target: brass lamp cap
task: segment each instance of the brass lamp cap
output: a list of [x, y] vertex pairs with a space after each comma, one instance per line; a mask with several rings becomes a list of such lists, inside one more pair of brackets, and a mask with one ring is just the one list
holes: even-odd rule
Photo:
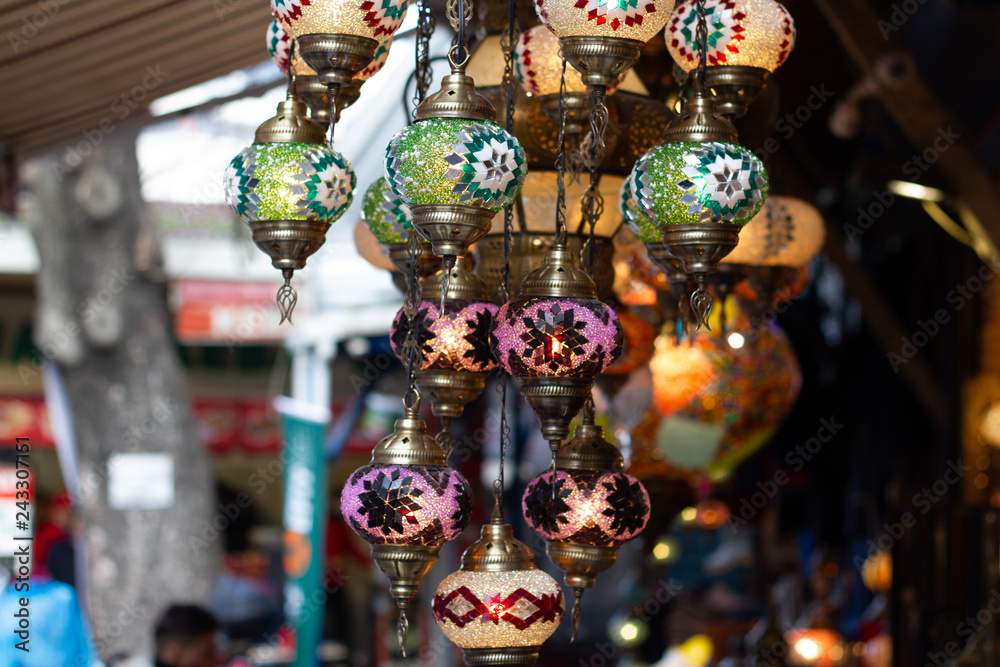
[[558, 451], [555, 457], [555, 467], [561, 469], [584, 469], [606, 471], [622, 471], [624, 467], [623, 457], [618, 448], [604, 438], [604, 428], [586, 422], [577, 426], [573, 438], [563, 445]]
[[735, 143], [739, 137], [732, 123], [717, 113], [715, 101], [697, 84], [693, 97], [685, 102], [680, 115], [669, 123], [663, 133], [662, 138], [664, 142], [702, 142], [717, 141]]
[[420, 419], [415, 408], [407, 408], [403, 418], [396, 420], [393, 432], [381, 440], [373, 450], [371, 462], [386, 465], [431, 465], [442, 466], [447, 465], [447, 455], [443, 447], [428, 434], [426, 423]]
[[520, 295], [524, 297], [569, 298], [596, 298], [596, 287], [592, 278], [578, 265], [573, 253], [568, 250], [565, 244], [556, 243], [545, 255], [540, 266], [529, 273], [522, 283]]
[[531, 551], [521, 542], [514, 538], [511, 526], [502, 522], [495, 510], [493, 522], [483, 526], [480, 539], [467, 548], [461, 558], [461, 570], [480, 572], [506, 572], [536, 569]]
[[[461, 300], [486, 302], [490, 300], [488, 287], [485, 282], [472, 272], [473, 259], [470, 255], [457, 257], [455, 266], [451, 268], [448, 280], [447, 291], [443, 298], [449, 301]], [[445, 276], [448, 269], [442, 269], [430, 276], [424, 281], [422, 291], [422, 299], [436, 303], [441, 300]]]
[[465, 74], [464, 65], [452, 65], [452, 73], [443, 78], [440, 90], [426, 97], [417, 108], [414, 115], [416, 121], [434, 118], [451, 118], [496, 121], [496, 112], [492, 104], [476, 91], [473, 79]]
[[321, 125], [307, 116], [307, 104], [290, 97], [278, 104], [276, 115], [268, 119], [256, 129], [254, 144], [286, 142], [287, 143], [298, 143], [325, 144], [325, 133]]

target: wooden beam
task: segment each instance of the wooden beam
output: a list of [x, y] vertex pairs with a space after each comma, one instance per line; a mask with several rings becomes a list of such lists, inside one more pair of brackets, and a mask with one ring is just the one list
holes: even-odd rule
[[941, 138], [950, 131], [961, 132], [959, 120], [937, 98], [921, 77], [911, 56], [891, 36], [882, 34], [887, 22], [874, 11], [867, 0], [813, 0], [833, 29], [850, 58], [871, 77], [885, 106], [919, 152], [937, 153], [934, 164], [949, 182], [954, 194], [961, 198], [978, 217], [995, 254], [1000, 245], [1000, 198], [989, 176], [963, 138], [943, 149], [945, 142]]

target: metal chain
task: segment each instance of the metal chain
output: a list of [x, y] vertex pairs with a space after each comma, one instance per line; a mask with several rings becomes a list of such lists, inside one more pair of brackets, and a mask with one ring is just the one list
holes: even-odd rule
[[[513, 64], [515, 35], [518, 34], [516, 22], [516, 0], [508, 0], [508, 23], [507, 30], [501, 41], [504, 50], [505, 66], [503, 80], [506, 98], [505, 128], [509, 132], [513, 132], [514, 116], [513, 112], [514, 100]], [[502, 516], [506, 452], [510, 442], [511, 429], [506, 416], [508, 376], [501, 370], [497, 388], [500, 398], [500, 456], [498, 476], [493, 485], [494, 496], [496, 507]], [[512, 206], [507, 206], [504, 211], [504, 238], [500, 290], [504, 303], [509, 300], [510, 275], [509, 264], [512, 243], [513, 221]]]
[[567, 61], [563, 57], [559, 94], [559, 129], [557, 142], [555, 166], [557, 174], [556, 239], [556, 243], [565, 243], [567, 235], [565, 213], [565, 181], [566, 165], [565, 130], [567, 111], [564, 107], [564, 102], [566, 91], [566, 81]]
[[696, 46], [699, 52], [699, 56], [698, 75], [701, 85], [705, 86], [705, 76], [707, 64], [707, 22], [704, 3], [704, 0], [696, 0], [697, 23], [696, 30]]
[[409, 266], [408, 289], [404, 302], [403, 312], [407, 322], [407, 331], [402, 348], [406, 361], [407, 381], [408, 379], [407, 391], [404, 397], [404, 405], [408, 410], [417, 407], [419, 399], [415, 384], [415, 370], [421, 356], [421, 352], [415, 327], [420, 302], [418, 296], [418, 289], [416, 272], [418, 236], [415, 232], [411, 231], [409, 238], [409, 253], [410, 259]]
[[[457, 51], [454, 62], [461, 62], [467, 59], [469, 54], [467, 49], [465, 35], [465, 29], [471, 20], [472, 14], [472, 4], [471, 0], [447, 0], [446, 5], [446, 15], [451, 26], [456, 33], [456, 37], [452, 51], [453, 52]], [[449, 53], [449, 58], [451, 58], [451, 53]]]
[[417, 107], [426, 96], [428, 91], [433, 84], [433, 71], [431, 66], [430, 45], [430, 40], [436, 25], [436, 21], [428, 0], [424, 0], [420, 5], [418, 11], [418, 19], [415, 42], [415, 54], [416, 70], [415, 74], [416, 86], [412, 105], [414, 114]]

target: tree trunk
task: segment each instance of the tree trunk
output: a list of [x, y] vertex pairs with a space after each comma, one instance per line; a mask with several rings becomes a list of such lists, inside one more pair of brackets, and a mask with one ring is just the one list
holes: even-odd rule
[[[81, 156], [84, 147], [43, 156], [27, 166], [24, 179], [29, 189], [28, 214], [39, 249], [41, 265], [37, 281], [38, 307], [34, 340], [45, 360], [59, 365], [72, 409], [80, 469], [80, 489], [74, 502], [83, 519], [89, 561], [88, 610], [102, 659], [123, 651], [152, 654], [153, 625], [165, 606], [175, 601], [208, 602], [214, 581], [219, 542], [204, 534], [215, 504], [210, 465], [193, 429], [188, 390], [171, 335], [164, 289], [140, 190], [135, 130], [121, 125]], [[113, 508], [109, 497], [110, 457], [120, 453], [164, 453], [173, 463], [173, 501], [163, 509], [149, 509], [119, 502], [120, 508]]]

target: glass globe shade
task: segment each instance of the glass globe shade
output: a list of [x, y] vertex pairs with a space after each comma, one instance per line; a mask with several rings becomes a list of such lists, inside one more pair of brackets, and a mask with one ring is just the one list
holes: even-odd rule
[[[707, 66], [743, 66], [760, 68], [773, 72], [787, 57], [794, 45], [795, 29], [791, 16], [783, 6], [773, 0], [704, 0], [709, 45], [706, 56]], [[668, 21], [664, 36], [669, 51], [674, 61], [684, 70], [690, 72], [699, 66], [699, 56], [696, 43], [697, 15], [695, 0], [686, 0], [677, 5]]]
[[384, 174], [391, 188], [399, 198], [410, 206], [430, 204], [464, 204], [484, 207], [496, 212], [513, 202], [523, 184], [527, 170], [525, 153], [518, 140], [497, 124], [489, 121], [448, 118], [431, 118], [413, 123], [396, 134], [385, 150]]
[[551, 576], [541, 570], [531, 569], [504, 572], [458, 571], [451, 574], [442, 581], [435, 592], [432, 606], [437, 624], [448, 639], [462, 649], [474, 649], [528, 646], [539, 646], [549, 638], [558, 626], [564, 612], [564, 602], [561, 588]]
[[[496, 366], [489, 343], [489, 335], [498, 307], [492, 303], [461, 300], [445, 301], [444, 317], [440, 312], [439, 305], [428, 301], [420, 302], [415, 319], [415, 339], [421, 350], [420, 370], [435, 369], [483, 373], [493, 370]], [[390, 343], [394, 352], [404, 363], [403, 346], [410, 329], [404, 308], [400, 310], [393, 322], [390, 335]]]
[[408, 241], [412, 226], [412, 215], [408, 206], [404, 203], [393, 193], [384, 177], [379, 177], [366, 191], [362, 201], [362, 218], [366, 226], [380, 243], [386, 244], [401, 243]]
[[560, 38], [578, 36], [613, 37], [647, 42], [665, 25], [674, 7], [674, 0], [646, 0], [642, 2], [622, 2], [618, 0], [535, 0], [535, 8], [540, 20]]
[[395, 267], [389, 258], [386, 250], [374, 235], [364, 223], [364, 221], [359, 219], [355, 225], [354, 232], [354, 242], [359, 255], [369, 263], [376, 268], [389, 271], [393, 271]]
[[789, 646], [789, 651], [787, 657], [788, 664], [794, 667], [837, 667], [844, 664], [847, 652], [843, 640], [838, 633], [830, 629], [812, 628], [800, 628], [791, 630], [786, 633], [786, 640]]
[[522, 499], [522, 512], [529, 526], [546, 540], [561, 541], [600, 547], [618, 547], [640, 534], [647, 524], [650, 513], [650, 501], [645, 489], [639, 480], [627, 473], [580, 469], [556, 469], [554, 490], [552, 470], [536, 476], [528, 485]]
[[825, 238], [825, 229], [822, 217], [812, 205], [797, 198], [770, 194], [759, 212], [741, 231], [738, 245], [722, 262], [755, 266], [779, 266], [800, 267], [808, 263], [822, 248]]
[[664, 333], [656, 340], [656, 349], [650, 363], [653, 385], [653, 405], [663, 418], [656, 427], [654, 438], [669, 463], [682, 469], [718, 473], [728, 472], [766, 443], [778, 428], [796, 400], [801, 384], [801, 374], [796, 357], [784, 332], [773, 321], [751, 330], [743, 313], [737, 311], [733, 332], [741, 332], [742, 340], [732, 336], [697, 335], [677, 342], [671, 333]]
[[[272, 19], [267, 31], [267, 45], [269, 56], [283, 74], [287, 76], [287, 71], [292, 38], [284, 29], [278, 19]], [[297, 76], [315, 76], [316, 72], [296, 54], [294, 71]]]
[[[520, 36], [515, 48], [515, 74], [522, 88], [530, 94], [542, 96], [559, 95], [562, 76], [562, 63], [561, 46], [557, 37], [543, 24], [524, 31]], [[566, 70], [565, 85], [567, 93], [586, 93], [588, 89], [579, 72], [573, 66], [568, 66]], [[607, 94], [612, 93], [618, 86], [608, 88]], [[619, 82], [625, 77], [626, 73], [621, 74]]]
[[292, 37], [313, 34], [346, 34], [380, 40], [390, 37], [400, 26], [406, 14], [408, 0], [307, 0], [271, 0], [272, 15], [281, 22]]
[[[527, 175], [520, 193], [525, 217], [526, 231], [533, 233], [554, 233], [557, 201], [557, 175], [555, 171], [532, 169]], [[565, 184], [566, 223], [571, 233], [589, 233], [589, 222], [584, 222], [585, 218], [581, 199], [590, 185], [581, 179], [571, 183], [567, 177]], [[598, 189], [606, 202], [611, 202], [615, 200], [624, 181], [622, 177], [605, 174], [601, 178]], [[613, 237], [621, 223], [618, 218], [608, 210], [595, 223], [595, 237]], [[502, 234], [504, 221], [502, 211], [493, 220], [490, 234]]]
[[363, 82], [368, 80], [382, 69], [386, 63], [390, 48], [392, 44], [392, 37], [388, 36], [385, 40], [380, 42], [373, 59], [366, 67], [353, 76], [354, 80]]
[[251, 145], [239, 153], [229, 164], [223, 178], [223, 186], [227, 202], [234, 212], [246, 222], [265, 220], [318, 220], [332, 223], [340, 218], [352, 202], [356, 185], [356, 177], [350, 163], [338, 153], [318, 144], [276, 142]]
[[457, 537], [466, 527], [471, 517], [472, 491], [462, 474], [446, 466], [417, 465], [407, 466], [369, 464], [356, 470], [348, 480], [341, 497], [341, 511], [348, 524], [360, 536], [371, 544], [438, 546]]
[[742, 227], [760, 210], [767, 196], [768, 176], [760, 159], [747, 149], [737, 144], [718, 142], [669, 142], [655, 147], [638, 160], [629, 177], [637, 209], [661, 227], [676, 225], [714, 222]]
[[529, 297], [515, 299], [504, 304], [497, 313], [490, 339], [495, 357], [508, 373], [516, 377], [567, 377], [594, 378], [608, 367], [620, 355], [622, 344], [622, 330], [617, 316], [612, 309], [598, 299], [547, 299]]
[[641, 213], [637, 207], [631, 179], [625, 179], [622, 183], [618, 194], [619, 207], [622, 219], [626, 226], [639, 241], [645, 243], [662, 243], [662, 234], [659, 228], [651, 218]]

